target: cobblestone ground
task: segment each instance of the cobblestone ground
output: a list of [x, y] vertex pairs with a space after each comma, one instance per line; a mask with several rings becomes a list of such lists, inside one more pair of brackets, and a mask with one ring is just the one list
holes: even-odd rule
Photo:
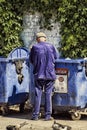
[[[21, 128], [19, 129], [22, 130], [53, 130], [52, 125], [54, 124], [54, 120], [50, 121], [44, 121], [44, 118], [42, 118], [37, 121], [32, 121], [31, 118], [31, 112], [29, 110], [25, 110], [24, 113], [19, 113], [19, 110], [17, 109], [10, 109], [10, 111], [8, 115], [9, 116], [2, 116], [1, 112], [0, 115], [0, 130], [6, 130], [6, 126], [11, 125], [16, 125], [24, 122], [28, 123]], [[72, 130], [87, 130], [87, 116], [82, 117], [80, 120], [76, 121], [72, 121], [70, 117], [70, 115], [63, 113], [59, 114], [56, 114], [54, 117], [54, 118], [56, 121], [57, 122], [63, 125], [67, 125], [72, 127]]]

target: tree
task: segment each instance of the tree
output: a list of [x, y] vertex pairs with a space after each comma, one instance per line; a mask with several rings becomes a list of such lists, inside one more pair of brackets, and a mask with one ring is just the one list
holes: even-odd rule
[[22, 20], [24, 12], [28, 12], [34, 14], [32, 13], [38, 12], [41, 14], [42, 18], [40, 22], [41, 28], [43, 28], [52, 29], [51, 20], [52, 18], [55, 22], [59, 22], [61, 26], [60, 29], [61, 39], [61, 43], [60, 41], [61, 47], [58, 49], [60, 50], [63, 57], [77, 58], [81, 57], [79, 58], [87, 57], [87, 33], [87, 26], [86, 28], [87, 22], [87, 0], [22, 0], [24, 1], [18, 0], [1, 0], [0, 5], [0, 48], [0, 55], [6, 55], [14, 48], [18, 46], [22, 46], [23, 44], [20, 40], [20, 33], [22, 29]]
[[[22, 16], [19, 9], [17, 9], [17, 5], [16, 7], [17, 1], [14, 0], [14, 2], [10, 0], [3, 0], [1, 1], [0, 2], [0, 56], [4, 56], [6, 57], [10, 51], [13, 51], [11, 50], [19, 46], [23, 46], [23, 44], [20, 39], [20, 34], [22, 27]], [[20, 3], [18, 0], [18, 6], [19, 8], [19, 3]]]
[[60, 49], [62, 53], [63, 57], [80, 58], [87, 57], [87, 26], [86, 28], [87, 22], [87, 0], [62, 0], [62, 1], [58, 10], [58, 18], [61, 24], [61, 32], [60, 32], [62, 37], [61, 38], [61, 47]]

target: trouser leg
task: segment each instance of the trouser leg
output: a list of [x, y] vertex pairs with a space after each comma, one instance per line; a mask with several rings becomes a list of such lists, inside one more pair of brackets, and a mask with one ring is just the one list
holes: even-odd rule
[[45, 118], [50, 118], [50, 117], [52, 113], [52, 93], [54, 81], [47, 81], [45, 88]]
[[40, 110], [41, 99], [42, 93], [42, 89], [38, 82], [40, 81], [36, 81], [35, 84], [35, 99], [34, 106], [33, 117], [37, 118], [39, 114]]

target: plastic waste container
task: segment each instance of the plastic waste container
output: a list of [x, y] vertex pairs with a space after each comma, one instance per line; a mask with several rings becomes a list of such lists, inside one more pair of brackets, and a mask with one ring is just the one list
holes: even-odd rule
[[8, 106], [19, 104], [20, 104], [20, 112], [22, 112], [24, 108], [24, 104], [25, 102], [29, 97], [29, 52], [26, 48], [20, 47], [19, 47], [15, 49], [9, 54], [7, 58], [0, 58], [0, 104], [3, 115], [8, 113]]
[[81, 59], [75, 59], [77, 60], [71, 59], [70, 60], [64, 59], [58, 59], [55, 64], [56, 74], [56, 79], [54, 87], [53, 104], [53, 110], [63, 111], [67, 111], [70, 112], [71, 116], [73, 120], [77, 120], [80, 119], [82, 114], [85, 115], [87, 115], [87, 60]]

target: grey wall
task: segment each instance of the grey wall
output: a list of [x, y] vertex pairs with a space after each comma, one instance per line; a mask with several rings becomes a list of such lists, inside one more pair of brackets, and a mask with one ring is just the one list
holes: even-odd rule
[[40, 15], [36, 13], [35, 15], [27, 14], [24, 15], [23, 22], [23, 26], [24, 28], [22, 34], [21, 33], [22, 39], [26, 47], [29, 48], [35, 43], [36, 43], [35, 36], [36, 33], [40, 31], [44, 32], [47, 36], [47, 41], [51, 43], [57, 48], [58, 48], [60, 39], [59, 30], [59, 24], [58, 23], [54, 23], [52, 20], [51, 22], [53, 26], [52, 30], [51, 31], [44, 29], [45, 30], [41, 29], [40, 28], [39, 22], [40, 16]]

